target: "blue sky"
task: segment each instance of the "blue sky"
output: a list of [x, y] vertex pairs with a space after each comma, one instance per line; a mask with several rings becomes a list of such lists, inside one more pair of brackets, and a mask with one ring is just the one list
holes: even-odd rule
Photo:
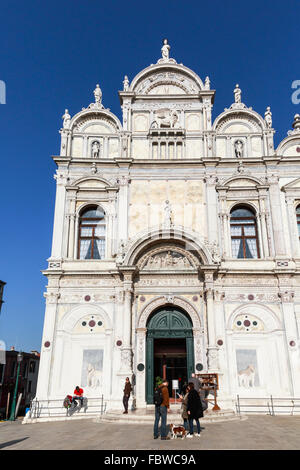
[[55, 196], [54, 164], [50, 157], [59, 153], [59, 131], [65, 107], [73, 115], [91, 102], [96, 83], [100, 83], [103, 94], [103, 104], [121, 119], [121, 113], [117, 91], [121, 89], [123, 77], [126, 73], [130, 80], [142, 69], [158, 60], [163, 38], [168, 38], [171, 48], [171, 56], [197, 72], [203, 80], [206, 75], [210, 76], [212, 88], [216, 89], [214, 118], [232, 103], [234, 85], [240, 83], [243, 101], [262, 114], [270, 104], [276, 131], [275, 140], [276, 146], [290, 128], [294, 114], [300, 111], [300, 106], [292, 103], [292, 81], [300, 80], [299, 59], [299, 28], [300, 6], [299, 0], [238, 2], [229, 0], [211, 2], [166, 0], [146, 2], [136, 1], [55, 1], [2, 1], [1, 6], [0, 54], [0, 79], [6, 83], [6, 105], [0, 104], [1, 206], [2, 210], [0, 240], [0, 278], [6, 282], [3, 308], [0, 317], [0, 338], [6, 342], [8, 348], [12, 345], [23, 350], [40, 349], [44, 312], [44, 293], [47, 280], [41, 273], [50, 254]]

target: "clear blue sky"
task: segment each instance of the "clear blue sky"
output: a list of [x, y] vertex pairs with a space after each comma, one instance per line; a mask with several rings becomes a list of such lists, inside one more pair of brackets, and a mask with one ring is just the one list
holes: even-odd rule
[[171, 56], [197, 72], [203, 80], [206, 75], [210, 76], [212, 88], [216, 89], [214, 117], [233, 102], [233, 88], [238, 82], [243, 92], [243, 101], [261, 114], [270, 104], [273, 115], [273, 125], [277, 131], [275, 138], [276, 146], [291, 127], [292, 118], [296, 112], [300, 113], [300, 105], [293, 105], [291, 99], [291, 82], [300, 80], [299, 39], [300, 0], [238, 2], [230, 0], [204, 1], [153, 0], [149, 2], [133, 1], [54, 1], [1, 1], [0, 3], [1, 18], [0, 43], [0, 79], [6, 82], [6, 105], [0, 105], [1, 205], [2, 212], [0, 238], [0, 279], [6, 281], [4, 304], [0, 317], [0, 338], [6, 342], [8, 348], [13, 345], [24, 350], [40, 349], [44, 312], [44, 293], [47, 280], [41, 273], [50, 254], [55, 196], [54, 164], [50, 157], [59, 153], [59, 130], [64, 109], [68, 108], [71, 116], [93, 101], [92, 92], [99, 81], [103, 94], [103, 104], [121, 117], [118, 94], [125, 73], [131, 79], [142, 69], [158, 60], [163, 38], [167, 37], [171, 46]]

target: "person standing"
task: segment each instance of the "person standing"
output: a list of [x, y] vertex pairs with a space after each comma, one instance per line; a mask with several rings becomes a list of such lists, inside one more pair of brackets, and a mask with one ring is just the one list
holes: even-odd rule
[[195, 373], [192, 373], [190, 378], [189, 379], [189, 383], [193, 383], [194, 384], [194, 388], [199, 394], [200, 388], [200, 382], [198, 378], [196, 377]]
[[132, 387], [130, 382], [129, 377], [126, 377], [124, 390], [123, 391], [124, 395], [123, 396], [123, 403], [125, 411], [124, 410], [123, 414], [128, 414], [128, 403], [130, 396], [131, 390], [132, 392]]
[[154, 434], [154, 439], [158, 439], [158, 431], [159, 421], [161, 418], [161, 440], [168, 440], [171, 438], [167, 436], [167, 414], [170, 409], [169, 402], [168, 381], [164, 380], [162, 384], [158, 386], [156, 390], [154, 395], [155, 411]]
[[189, 421], [189, 425], [190, 431], [187, 437], [192, 438], [194, 434], [193, 429], [193, 421], [196, 421], [197, 428], [197, 432], [196, 436], [200, 437], [200, 425], [199, 418], [203, 417], [203, 411], [200, 397], [198, 392], [195, 390], [193, 381], [188, 384], [190, 390], [188, 395], [187, 402], [187, 412]]
[[181, 407], [182, 411], [182, 416], [184, 423], [184, 427], [187, 432], [189, 428], [188, 425], [188, 419], [189, 415], [187, 413], [187, 406], [189, 389], [188, 384], [185, 389], [185, 394], [183, 395], [181, 395], [182, 401]]

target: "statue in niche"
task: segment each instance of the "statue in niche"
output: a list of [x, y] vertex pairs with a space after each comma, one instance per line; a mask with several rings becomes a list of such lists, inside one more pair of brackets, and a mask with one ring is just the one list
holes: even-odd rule
[[167, 39], [164, 39], [162, 48], [161, 49], [162, 55], [162, 59], [165, 61], [169, 61], [169, 58], [170, 46]]
[[241, 89], [240, 89], [238, 84], [236, 84], [236, 88], [234, 89], [234, 93], [235, 103], [241, 103]]
[[65, 109], [65, 112], [63, 116], [62, 115], [63, 123], [63, 128], [65, 129], [69, 129], [70, 125], [71, 117], [68, 111], [68, 109]]
[[95, 89], [93, 93], [94, 93], [95, 101], [95, 102], [97, 106], [101, 106], [102, 94], [102, 92], [100, 88], [99, 84], [97, 84]]
[[128, 91], [129, 89], [129, 82], [128, 77], [129, 76], [125, 75], [123, 83], [123, 91]]
[[272, 114], [270, 110], [270, 109], [269, 105], [266, 109], [265, 116], [265, 120], [267, 127], [267, 128], [271, 128], [272, 126]]
[[238, 158], [242, 158], [243, 156], [243, 149], [244, 145], [242, 141], [240, 140], [236, 140], [234, 144], [235, 156]]
[[100, 152], [100, 145], [98, 141], [94, 141], [92, 144], [91, 150], [92, 156], [92, 158], [99, 158]]

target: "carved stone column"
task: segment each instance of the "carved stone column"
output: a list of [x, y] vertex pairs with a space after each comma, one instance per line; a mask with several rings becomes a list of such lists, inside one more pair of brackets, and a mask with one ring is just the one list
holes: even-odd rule
[[265, 197], [261, 196], [259, 198], [259, 204], [260, 210], [259, 215], [261, 231], [262, 240], [262, 244], [264, 253], [264, 257], [269, 257], [270, 255], [269, 245], [268, 241], [267, 224], [266, 215], [267, 217], [266, 210], [265, 201]]
[[296, 258], [300, 258], [300, 244], [298, 231], [297, 222], [294, 203], [294, 198], [292, 197], [286, 196], [286, 200], [288, 216], [289, 228], [291, 244], [291, 248], [292, 256]]
[[51, 259], [58, 259], [62, 258], [63, 250], [63, 230], [62, 228], [64, 225], [65, 203], [66, 199], [66, 186], [68, 179], [65, 175], [61, 173], [57, 173], [54, 177], [57, 181], [56, 194], [55, 209], [54, 220], [53, 235], [52, 246]]
[[280, 196], [279, 179], [277, 175], [272, 175], [268, 177], [268, 182], [270, 185], [269, 189], [271, 210], [272, 216], [273, 231], [274, 235], [275, 256], [284, 257], [286, 256], [286, 250], [284, 236], [282, 221], [282, 212]]
[[132, 304], [133, 284], [132, 280], [134, 269], [130, 267], [122, 267], [122, 271], [124, 279], [123, 283], [124, 297], [123, 326], [123, 342], [121, 350], [121, 359], [120, 372], [129, 376], [132, 372], [132, 351], [131, 338], [132, 316]]
[[136, 374], [136, 399], [137, 407], [141, 406], [145, 406], [145, 396], [146, 374], [146, 336], [147, 328], [138, 328], [136, 331], [137, 335], [136, 358], [136, 367], [140, 364], [144, 365], [144, 369], [142, 370], [135, 369], [134, 373]]
[[119, 187], [118, 222], [118, 244], [122, 240], [127, 240], [128, 236], [128, 192], [130, 180], [128, 174], [123, 174], [118, 180]]
[[[300, 340], [297, 330], [297, 322], [294, 305], [294, 292], [287, 287], [281, 286], [279, 289], [279, 296], [281, 300], [281, 304], [287, 348], [289, 363], [289, 368], [288, 372], [290, 377], [290, 391], [292, 396], [298, 397], [300, 393], [299, 357], [298, 351]], [[279, 284], [283, 284], [284, 282], [282, 282], [279, 277]]]
[[207, 320], [208, 342], [208, 369], [210, 372], [215, 371], [219, 369], [218, 358], [218, 349], [216, 345], [215, 319], [214, 308], [214, 300], [213, 293], [214, 295], [213, 286], [213, 272], [205, 272], [205, 292], [206, 302]]
[[75, 193], [76, 192], [72, 191], [73, 194], [70, 195], [69, 204], [69, 214], [68, 214], [70, 218], [69, 229], [69, 233], [68, 252], [68, 256], [67, 254], [68, 259], [73, 259], [74, 257], [74, 253], [75, 233], [75, 229], [76, 213], [75, 215], [76, 205]]
[[[40, 362], [36, 396], [38, 400], [48, 399], [50, 394], [51, 374], [51, 370], [53, 366], [53, 362], [55, 342], [54, 343], [55, 333], [55, 328], [57, 309], [57, 303], [60, 296], [58, 288], [48, 288], [47, 292], [43, 295], [46, 299], [46, 305], [44, 325], [42, 342]], [[58, 284], [60, 276], [54, 278], [52, 275], [52, 283]]]
[[218, 244], [218, 231], [217, 208], [217, 195], [216, 191], [215, 186], [218, 180], [217, 175], [208, 175], [205, 179], [206, 184], [207, 204], [207, 215], [208, 235], [208, 239], [210, 243], [214, 242]]

